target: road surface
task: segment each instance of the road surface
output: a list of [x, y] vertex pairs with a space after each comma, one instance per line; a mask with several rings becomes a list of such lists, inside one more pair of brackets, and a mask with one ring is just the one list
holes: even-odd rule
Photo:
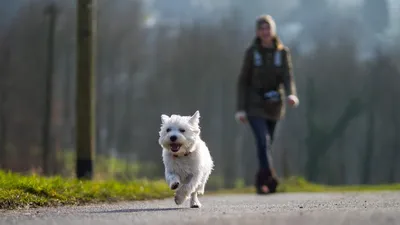
[[129, 202], [114, 204], [93, 205], [74, 207], [46, 208], [0, 212], [0, 224], [37, 225], [53, 224], [58, 225], [76, 224], [81, 225], [113, 225], [117, 224], [144, 225], [190, 224], [195, 225], [205, 224], [210, 225], [236, 224], [241, 225], [250, 224], [263, 225], [267, 224], [276, 225], [317, 225], [330, 224], [339, 225], [343, 224], [356, 225], [378, 225], [382, 224], [389, 225], [400, 224], [400, 192], [382, 192], [378, 193], [315, 193], [277, 194], [269, 196], [243, 195], [227, 195], [203, 196], [200, 200], [204, 206], [200, 209], [190, 209], [187, 203], [177, 207], [171, 199], [141, 202]]

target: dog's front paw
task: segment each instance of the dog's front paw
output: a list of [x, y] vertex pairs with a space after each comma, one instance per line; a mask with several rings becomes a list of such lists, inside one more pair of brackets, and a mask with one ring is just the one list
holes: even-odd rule
[[197, 197], [196, 195], [196, 197], [192, 197], [190, 201], [190, 208], [201, 208], [202, 205], [201, 204]]
[[180, 195], [175, 195], [174, 200], [177, 205], [181, 205], [186, 199], [188, 197]]
[[180, 183], [179, 182], [175, 182], [173, 183], [172, 183], [170, 187], [172, 189], [170, 190], [175, 190], [179, 187]]
[[194, 203], [190, 205], [190, 208], [201, 208], [202, 206], [200, 202], [196, 202], [198, 203]]
[[201, 204], [199, 200], [196, 192], [194, 193], [192, 193], [190, 201], [190, 207], [193, 208], [200, 208], [201, 206]]

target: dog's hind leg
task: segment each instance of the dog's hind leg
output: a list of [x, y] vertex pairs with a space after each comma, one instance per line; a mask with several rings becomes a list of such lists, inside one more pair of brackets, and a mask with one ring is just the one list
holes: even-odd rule
[[201, 204], [198, 198], [197, 193], [198, 192], [194, 192], [191, 194], [190, 201], [190, 208], [200, 208], [201, 206]]

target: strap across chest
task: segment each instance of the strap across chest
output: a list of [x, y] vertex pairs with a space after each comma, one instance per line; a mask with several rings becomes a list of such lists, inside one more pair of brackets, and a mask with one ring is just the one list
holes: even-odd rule
[[272, 65], [275, 67], [281, 67], [283, 62], [282, 58], [282, 51], [278, 50], [272, 52], [268, 52], [263, 56], [258, 49], [254, 49], [253, 52], [253, 66], [258, 67], [265, 66], [265, 64]]

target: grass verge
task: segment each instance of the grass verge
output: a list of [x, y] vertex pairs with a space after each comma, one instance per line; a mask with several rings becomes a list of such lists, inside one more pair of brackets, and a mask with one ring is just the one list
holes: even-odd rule
[[131, 201], [136, 200], [160, 199], [173, 196], [173, 192], [170, 191], [164, 181], [158, 181], [140, 180], [129, 182], [122, 182], [110, 180], [106, 181], [80, 181], [76, 179], [67, 179], [59, 177], [53, 177], [49, 178], [41, 177], [35, 175], [25, 176], [14, 173], [0, 171], [0, 209], [5, 209], [28, 208], [42, 206], [79, 205], [87, 203], [114, 202], [127, 200]]
[[[0, 171], [0, 209], [6, 209], [29, 208], [44, 206], [79, 205], [90, 203], [143, 200], [160, 199], [173, 196], [173, 192], [170, 191], [164, 180], [157, 181], [140, 180], [129, 182], [124, 182], [111, 180], [105, 181], [80, 181], [76, 179], [69, 179], [58, 177], [47, 178], [34, 175], [25, 176], [14, 173]], [[333, 192], [366, 191], [400, 190], [400, 184], [376, 185], [346, 186], [331, 186], [312, 184], [301, 178], [293, 177], [281, 182], [278, 192]], [[255, 193], [254, 187], [248, 187], [246, 188], [238, 188], [230, 190], [208, 191], [207, 194], [224, 194]]]
[[[311, 183], [302, 178], [296, 177], [291, 177], [285, 180], [282, 180], [278, 188], [277, 192], [284, 192], [288, 193], [293, 192], [360, 192], [383, 191], [400, 191], [400, 184], [395, 184], [373, 185], [357, 185], [335, 186], [331, 186]], [[245, 188], [240, 188], [224, 190], [220, 190], [212, 193], [215, 194], [230, 194], [251, 193], [255, 193], [255, 188], [251, 187], [243, 187]]]

